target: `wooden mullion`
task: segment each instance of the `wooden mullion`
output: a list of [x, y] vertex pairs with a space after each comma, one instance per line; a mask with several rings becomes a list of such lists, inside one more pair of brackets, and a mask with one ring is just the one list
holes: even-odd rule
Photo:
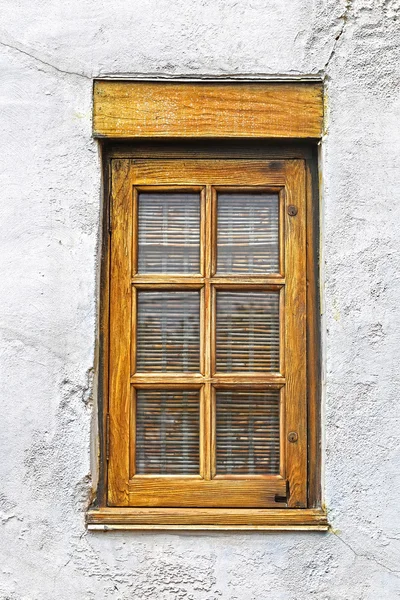
[[205, 281], [204, 277], [200, 275], [144, 275], [137, 275], [132, 278], [132, 284], [141, 287], [157, 285], [175, 286], [179, 285], [186, 286], [196, 286], [200, 287]]
[[275, 283], [271, 282], [265, 283], [261, 281], [252, 283], [243, 283], [236, 281], [231, 278], [227, 277], [218, 277], [218, 283], [214, 283], [214, 277], [211, 281], [214, 290], [237, 291], [279, 291], [285, 284], [280, 281]]
[[284, 386], [287, 380], [278, 373], [268, 375], [253, 373], [216, 373], [211, 380], [213, 385], [217, 388], [250, 388], [259, 389], [260, 387], [277, 388]]
[[203, 408], [202, 421], [202, 434], [200, 437], [200, 460], [202, 468], [201, 471], [202, 477], [206, 480], [210, 480], [212, 476], [211, 468], [212, 462], [212, 458], [211, 454], [212, 450], [212, 423], [211, 400], [212, 389], [210, 384], [206, 383], [202, 388], [201, 392], [203, 400], [202, 404]]
[[212, 448], [212, 389], [209, 381], [211, 374], [212, 348], [210, 343], [211, 333], [212, 306], [210, 279], [212, 271], [212, 241], [213, 237], [212, 232], [212, 192], [211, 188], [208, 184], [206, 187], [204, 203], [204, 242], [205, 246], [204, 257], [204, 271], [205, 276], [204, 297], [204, 310], [202, 314], [204, 331], [204, 374], [207, 381], [202, 389], [204, 406], [203, 421], [203, 429], [204, 433], [200, 449], [204, 469], [202, 474], [205, 480], [211, 480]]
[[237, 286], [241, 287], [246, 286], [270, 286], [272, 290], [278, 286], [285, 286], [285, 279], [279, 275], [273, 276], [253, 275], [255, 276], [247, 275], [223, 275], [212, 277], [211, 282], [213, 285], [226, 286]]
[[173, 290], [177, 291], [192, 290], [198, 290], [202, 288], [204, 284], [201, 280], [197, 279], [191, 282], [171, 283], [164, 279], [160, 282], [155, 279], [151, 282], [147, 279], [145, 283], [135, 283], [135, 288], [145, 290]]
[[145, 373], [135, 373], [130, 380], [132, 385], [139, 386], [150, 385], [155, 387], [160, 386], [166, 387], [167, 386], [190, 386], [199, 387], [205, 383], [205, 378], [200, 374], [195, 373], [191, 374], [185, 373], [155, 373], [147, 372]]

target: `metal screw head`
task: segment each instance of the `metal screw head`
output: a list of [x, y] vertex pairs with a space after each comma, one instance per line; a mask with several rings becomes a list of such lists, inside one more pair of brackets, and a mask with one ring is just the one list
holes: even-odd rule
[[296, 215], [298, 211], [297, 207], [293, 205], [289, 205], [287, 211], [289, 215], [290, 216], [294, 216]]
[[293, 443], [297, 442], [298, 438], [298, 436], [297, 432], [290, 432], [288, 435], [288, 441], [292, 443]]

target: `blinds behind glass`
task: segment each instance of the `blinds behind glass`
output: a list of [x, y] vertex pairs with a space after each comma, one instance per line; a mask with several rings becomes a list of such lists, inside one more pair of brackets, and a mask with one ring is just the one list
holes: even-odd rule
[[140, 389], [136, 393], [136, 473], [141, 474], [199, 474], [199, 390], [191, 391], [173, 390], [169, 391]]
[[216, 450], [217, 474], [278, 474], [280, 466], [280, 445], [279, 390], [251, 391], [247, 390], [223, 391], [218, 389], [216, 405]]

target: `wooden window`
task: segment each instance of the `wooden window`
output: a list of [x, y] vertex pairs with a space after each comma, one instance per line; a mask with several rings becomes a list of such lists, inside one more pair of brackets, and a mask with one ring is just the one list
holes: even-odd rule
[[[172, 151], [170, 145], [137, 150], [124, 146], [107, 154], [110, 185], [110, 235], [105, 252], [110, 260], [103, 269], [107, 310], [103, 317], [104, 331], [108, 338], [103, 380], [108, 390], [108, 408], [104, 413], [106, 458], [103, 478], [99, 490], [100, 503], [88, 512], [89, 527], [242, 528], [326, 528], [325, 513], [319, 508], [317, 399], [316, 365], [310, 366], [310, 342], [317, 343], [314, 309], [315, 278], [309, 274], [314, 262], [310, 168], [306, 154], [277, 151], [272, 159], [259, 150], [248, 153], [245, 144], [219, 151], [211, 146], [191, 148], [181, 142]], [[311, 358], [318, 356], [313, 346]]]

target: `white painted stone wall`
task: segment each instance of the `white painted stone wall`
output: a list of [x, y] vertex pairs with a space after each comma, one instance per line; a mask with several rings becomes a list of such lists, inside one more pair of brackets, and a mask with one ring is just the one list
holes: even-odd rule
[[[399, 373], [400, 339], [400, 0], [107, 0], [2, 0], [0, 15], [0, 172], [1, 374], [0, 599], [5, 600], [145, 600], [394, 600], [400, 597], [400, 377]], [[133, 77], [236, 77], [321, 76], [326, 84], [327, 108], [326, 133], [322, 145], [322, 247], [325, 446], [324, 459], [326, 502], [334, 530], [330, 533], [87, 533], [83, 518], [91, 491], [91, 422], [96, 403], [93, 383], [99, 253], [100, 167], [98, 144], [91, 137], [92, 78], [122, 75]]]

